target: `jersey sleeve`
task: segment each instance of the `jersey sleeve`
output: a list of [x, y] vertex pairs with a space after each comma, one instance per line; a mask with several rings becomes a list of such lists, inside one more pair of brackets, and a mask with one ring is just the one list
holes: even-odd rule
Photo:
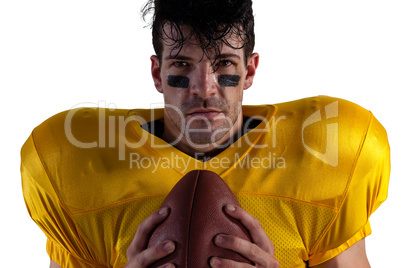
[[342, 252], [357, 242], [371, 233], [369, 218], [372, 213], [384, 202], [387, 197], [390, 169], [390, 150], [386, 132], [382, 125], [378, 122], [374, 116], [370, 113], [371, 118], [364, 138], [356, 158], [353, 170], [348, 183], [342, 204], [336, 215], [323, 234], [312, 251], [309, 262], [309, 266], [314, 266], [329, 260]]
[[45, 234], [47, 238], [47, 251], [51, 259], [64, 268], [72, 267], [77, 268], [93, 267], [93, 265], [81, 256], [89, 256], [90, 250], [84, 247], [79, 234], [72, 221], [67, 210], [63, 206], [58, 197], [47, 174], [46, 168], [39, 157], [32, 134], [22, 147], [21, 154], [21, 164], [22, 186], [24, 200], [30, 216]]

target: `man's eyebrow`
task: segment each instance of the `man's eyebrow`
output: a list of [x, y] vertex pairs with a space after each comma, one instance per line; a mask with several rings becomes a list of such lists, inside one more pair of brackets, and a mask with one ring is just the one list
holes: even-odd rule
[[239, 59], [240, 61], [241, 57], [239, 55], [232, 53], [223, 53], [219, 55], [215, 58], [217, 59], [228, 58], [234, 58], [232, 57]]

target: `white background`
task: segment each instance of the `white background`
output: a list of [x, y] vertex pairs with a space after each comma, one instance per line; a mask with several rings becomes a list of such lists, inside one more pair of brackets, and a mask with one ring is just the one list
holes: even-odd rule
[[[33, 128], [52, 115], [81, 103], [97, 103], [101, 101], [122, 108], [148, 108], [151, 103], [163, 102], [161, 95], [154, 89], [150, 74], [151, 32], [140, 19], [139, 11], [144, 1], [122, 1], [88, 0], [52, 1], [5, 0], [0, 2], [0, 47], [1, 139], [1, 166], [2, 176], [0, 181], [1, 215], [0, 241], [1, 267], [48, 267], [49, 261], [45, 251], [45, 236], [29, 217], [22, 198], [19, 168], [19, 151]], [[372, 111], [387, 130], [392, 152], [392, 172], [388, 199], [371, 218], [373, 233], [366, 241], [369, 258], [373, 267], [395, 267], [399, 264], [402, 235], [399, 222], [402, 202], [401, 177], [401, 105], [398, 92], [402, 92], [402, 9], [400, 1], [345, 0], [331, 1], [318, 0], [292, 1], [273, 1], [255, 0], [254, 9], [256, 24], [256, 51], [260, 53], [260, 65], [254, 86], [245, 93], [244, 104], [263, 104], [280, 102], [316, 95], [329, 95], [351, 100]]]

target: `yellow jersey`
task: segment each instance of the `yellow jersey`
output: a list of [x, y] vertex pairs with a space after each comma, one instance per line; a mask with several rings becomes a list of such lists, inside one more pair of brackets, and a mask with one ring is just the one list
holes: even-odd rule
[[275, 245], [275, 257], [280, 261], [280, 267], [305, 267], [317, 265], [332, 258], [371, 233], [368, 218], [387, 197], [390, 168], [390, 151], [385, 130], [370, 112], [357, 105], [341, 99], [321, 96], [273, 105], [242, 106], [244, 116], [260, 120], [259, 124], [235, 141], [218, 155], [206, 161], [200, 161], [182, 152], [144, 129], [143, 125], [163, 118], [163, 109], [115, 110], [95, 108], [81, 108], [63, 112], [52, 117], [35, 128], [21, 150], [21, 168], [23, 193], [26, 205], [31, 217], [47, 236], [47, 251], [51, 259], [63, 267], [124, 267], [126, 262], [126, 251], [134, 236], [138, 225], [161, 205], [165, 197], [176, 183], [188, 172], [195, 169], [204, 169], [214, 171], [228, 184], [243, 208], [259, 220], [266, 233]]

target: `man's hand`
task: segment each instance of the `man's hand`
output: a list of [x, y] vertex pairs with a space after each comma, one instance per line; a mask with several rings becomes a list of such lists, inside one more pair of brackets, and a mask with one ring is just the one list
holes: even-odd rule
[[[214, 240], [216, 245], [225, 248], [230, 249], [242, 255], [254, 263], [256, 267], [271, 268], [275, 268], [279, 267], [279, 263], [274, 257], [274, 246], [265, 233], [257, 219], [253, 217], [242, 208], [229, 205], [225, 207], [225, 211], [234, 218], [239, 220], [249, 232], [253, 243], [246, 241], [234, 236], [221, 234], [216, 236]], [[175, 249], [174, 241], [166, 241], [153, 247], [147, 249], [148, 238], [155, 227], [166, 218], [169, 213], [168, 209], [163, 208], [153, 213], [145, 220], [140, 224], [133, 240], [127, 251], [127, 256], [128, 262], [125, 268], [143, 268], [147, 267], [158, 260], [172, 253]], [[210, 260], [211, 267], [254, 267], [250, 265], [242, 263], [237, 263], [233, 261], [225, 259], [220, 259], [215, 257]], [[162, 268], [174, 267], [174, 264], [165, 264]]]
[[[238, 219], [249, 232], [251, 238], [254, 243], [247, 241], [231, 235], [226, 235], [220, 234], [215, 237], [214, 242], [218, 246], [232, 250], [242, 255], [254, 263], [255, 267], [274, 268], [279, 268], [279, 262], [274, 257], [274, 244], [271, 242], [262, 228], [258, 220], [252, 216], [239, 206], [227, 205], [225, 208], [226, 213], [236, 219]], [[210, 262], [211, 267], [254, 267], [248, 264], [233, 262], [235, 261], [213, 257]]]
[[[145, 220], [140, 224], [138, 228], [134, 238], [127, 250], [127, 259], [128, 261], [125, 268], [143, 268], [147, 267], [158, 260], [172, 253], [175, 249], [175, 245], [173, 241], [166, 241], [153, 247], [147, 249], [148, 238], [155, 227], [166, 218], [170, 211], [166, 208], [163, 208], [153, 213]], [[172, 268], [175, 266], [171, 264], [165, 264], [162, 268]]]

